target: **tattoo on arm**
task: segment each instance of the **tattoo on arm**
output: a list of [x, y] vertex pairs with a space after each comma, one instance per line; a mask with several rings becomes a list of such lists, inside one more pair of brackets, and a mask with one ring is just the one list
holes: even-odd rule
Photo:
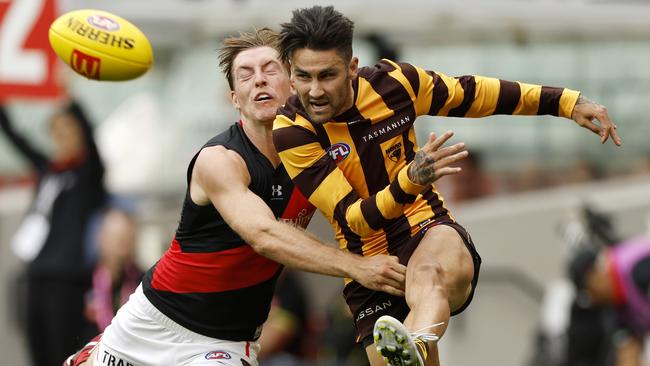
[[593, 102], [586, 97], [585, 97], [581, 94], [579, 97], [577, 102], [576, 105], [581, 104], [594, 104]]
[[435, 180], [435, 176], [434, 161], [433, 157], [427, 155], [424, 151], [420, 150], [415, 154], [414, 162], [410, 165], [408, 173], [409, 178], [415, 183], [421, 185], [426, 185], [430, 184]]

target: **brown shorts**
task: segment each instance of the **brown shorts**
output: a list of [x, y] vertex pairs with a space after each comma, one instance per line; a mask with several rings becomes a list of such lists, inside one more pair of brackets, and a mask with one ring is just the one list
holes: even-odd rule
[[[373, 343], [372, 333], [376, 320], [383, 315], [390, 315], [403, 322], [410, 310], [404, 297], [398, 297], [382, 292], [367, 289], [355, 281], [351, 281], [344, 289], [344, 296], [352, 313], [357, 336], [355, 341], [363, 343], [364, 348]], [[460, 313], [465, 310], [472, 300], [478, 279], [481, 262], [481, 258], [476, 249], [469, 234], [461, 225], [451, 222], [443, 222], [441, 223], [433, 223], [421, 230], [400, 248], [398, 255], [400, 263], [406, 265], [428, 229], [436, 225], [446, 225], [455, 229], [461, 236], [472, 257], [474, 265], [474, 275], [472, 281], [472, 290], [465, 303], [458, 309], [451, 314], [452, 316]]]

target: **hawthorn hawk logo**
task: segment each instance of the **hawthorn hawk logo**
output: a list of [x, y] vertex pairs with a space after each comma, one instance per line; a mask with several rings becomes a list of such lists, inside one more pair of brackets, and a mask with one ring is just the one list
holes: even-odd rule
[[392, 146], [385, 150], [385, 152], [387, 156], [390, 160], [394, 162], [398, 162], [401, 157], [402, 153], [402, 142], [392, 145]]

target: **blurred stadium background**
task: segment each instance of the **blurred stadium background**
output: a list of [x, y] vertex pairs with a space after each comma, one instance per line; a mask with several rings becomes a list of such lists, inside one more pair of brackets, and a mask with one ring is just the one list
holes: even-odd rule
[[[586, 202], [603, 212], [612, 214], [619, 233], [624, 237], [647, 233], [650, 225], [650, 124], [647, 115], [650, 91], [650, 3], [644, 0], [506, 0], [474, 1], [446, 0], [357, 1], [329, 0], [333, 5], [356, 22], [355, 52], [365, 66], [384, 56], [453, 75], [475, 74], [578, 89], [590, 98], [607, 106], [623, 140], [623, 147], [600, 145], [596, 137], [565, 119], [495, 117], [477, 120], [423, 117], [417, 124], [420, 141], [431, 131], [453, 130], [481, 160], [479, 172], [440, 183], [455, 216], [471, 233], [485, 261], [476, 298], [467, 312], [455, 318], [441, 345], [444, 365], [528, 365], [541, 324], [543, 294], [550, 284], [563, 276], [567, 250], [557, 231], [569, 214]], [[97, 8], [118, 14], [140, 27], [151, 40], [155, 54], [155, 67], [138, 80], [121, 83], [101, 83], [86, 80], [57, 64], [57, 70], [29, 70], [22, 81], [6, 73], [12, 62], [38, 50], [26, 50], [14, 44], [35, 21], [44, 7], [56, 0], [0, 0], [0, 98], [12, 92], [1, 84], [34, 84], [29, 75], [57, 72], [61, 84], [86, 107], [97, 127], [96, 134], [108, 170], [107, 183], [111, 192], [137, 199], [140, 224], [139, 260], [148, 267], [166, 247], [175, 227], [184, 192], [186, 164], [199, 147], [210, 137], [238, 118], [229, 103], [227, 84], [217, 67], [216, 52], [222, 38], [257, 25], [278, 28], [278, 24], [289, 19], [291, 9], [308, 6], [316, 2], [291, 0], [61, 0], [55, 3], [57, 14], [80, 8]], [[8, 243], [31, 199], [33, 181], [27, 166], [5, 140], [0, 137], [0, 364], [26, 366], [24, 339], [17, 329], [15, 304], [11, 284], [22, 265], [10, 251]], [[47, 150], [46, 121], [54, 106], [52, 100], [27, 94], [7, 104], [18, 129]], [[340, 294], [341, 280], [303, 274], [316, 314]], [[325, 221], [318, 216], [309, 228], [332, 242], [332, 235]]]

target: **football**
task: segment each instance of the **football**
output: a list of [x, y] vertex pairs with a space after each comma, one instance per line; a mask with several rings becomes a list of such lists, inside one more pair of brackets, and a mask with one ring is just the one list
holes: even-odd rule
[[130, 80], [140, 76], [151, 68], [153, 61], [153, 52], [149, 41], [142, 31], [125, 19], [105, 11], [86, 9], [68, 12], [60, 16], [51, 24], [48, 35], [50, 44], [57, 55], [77, 73], [90, 79], [114, 81]]

